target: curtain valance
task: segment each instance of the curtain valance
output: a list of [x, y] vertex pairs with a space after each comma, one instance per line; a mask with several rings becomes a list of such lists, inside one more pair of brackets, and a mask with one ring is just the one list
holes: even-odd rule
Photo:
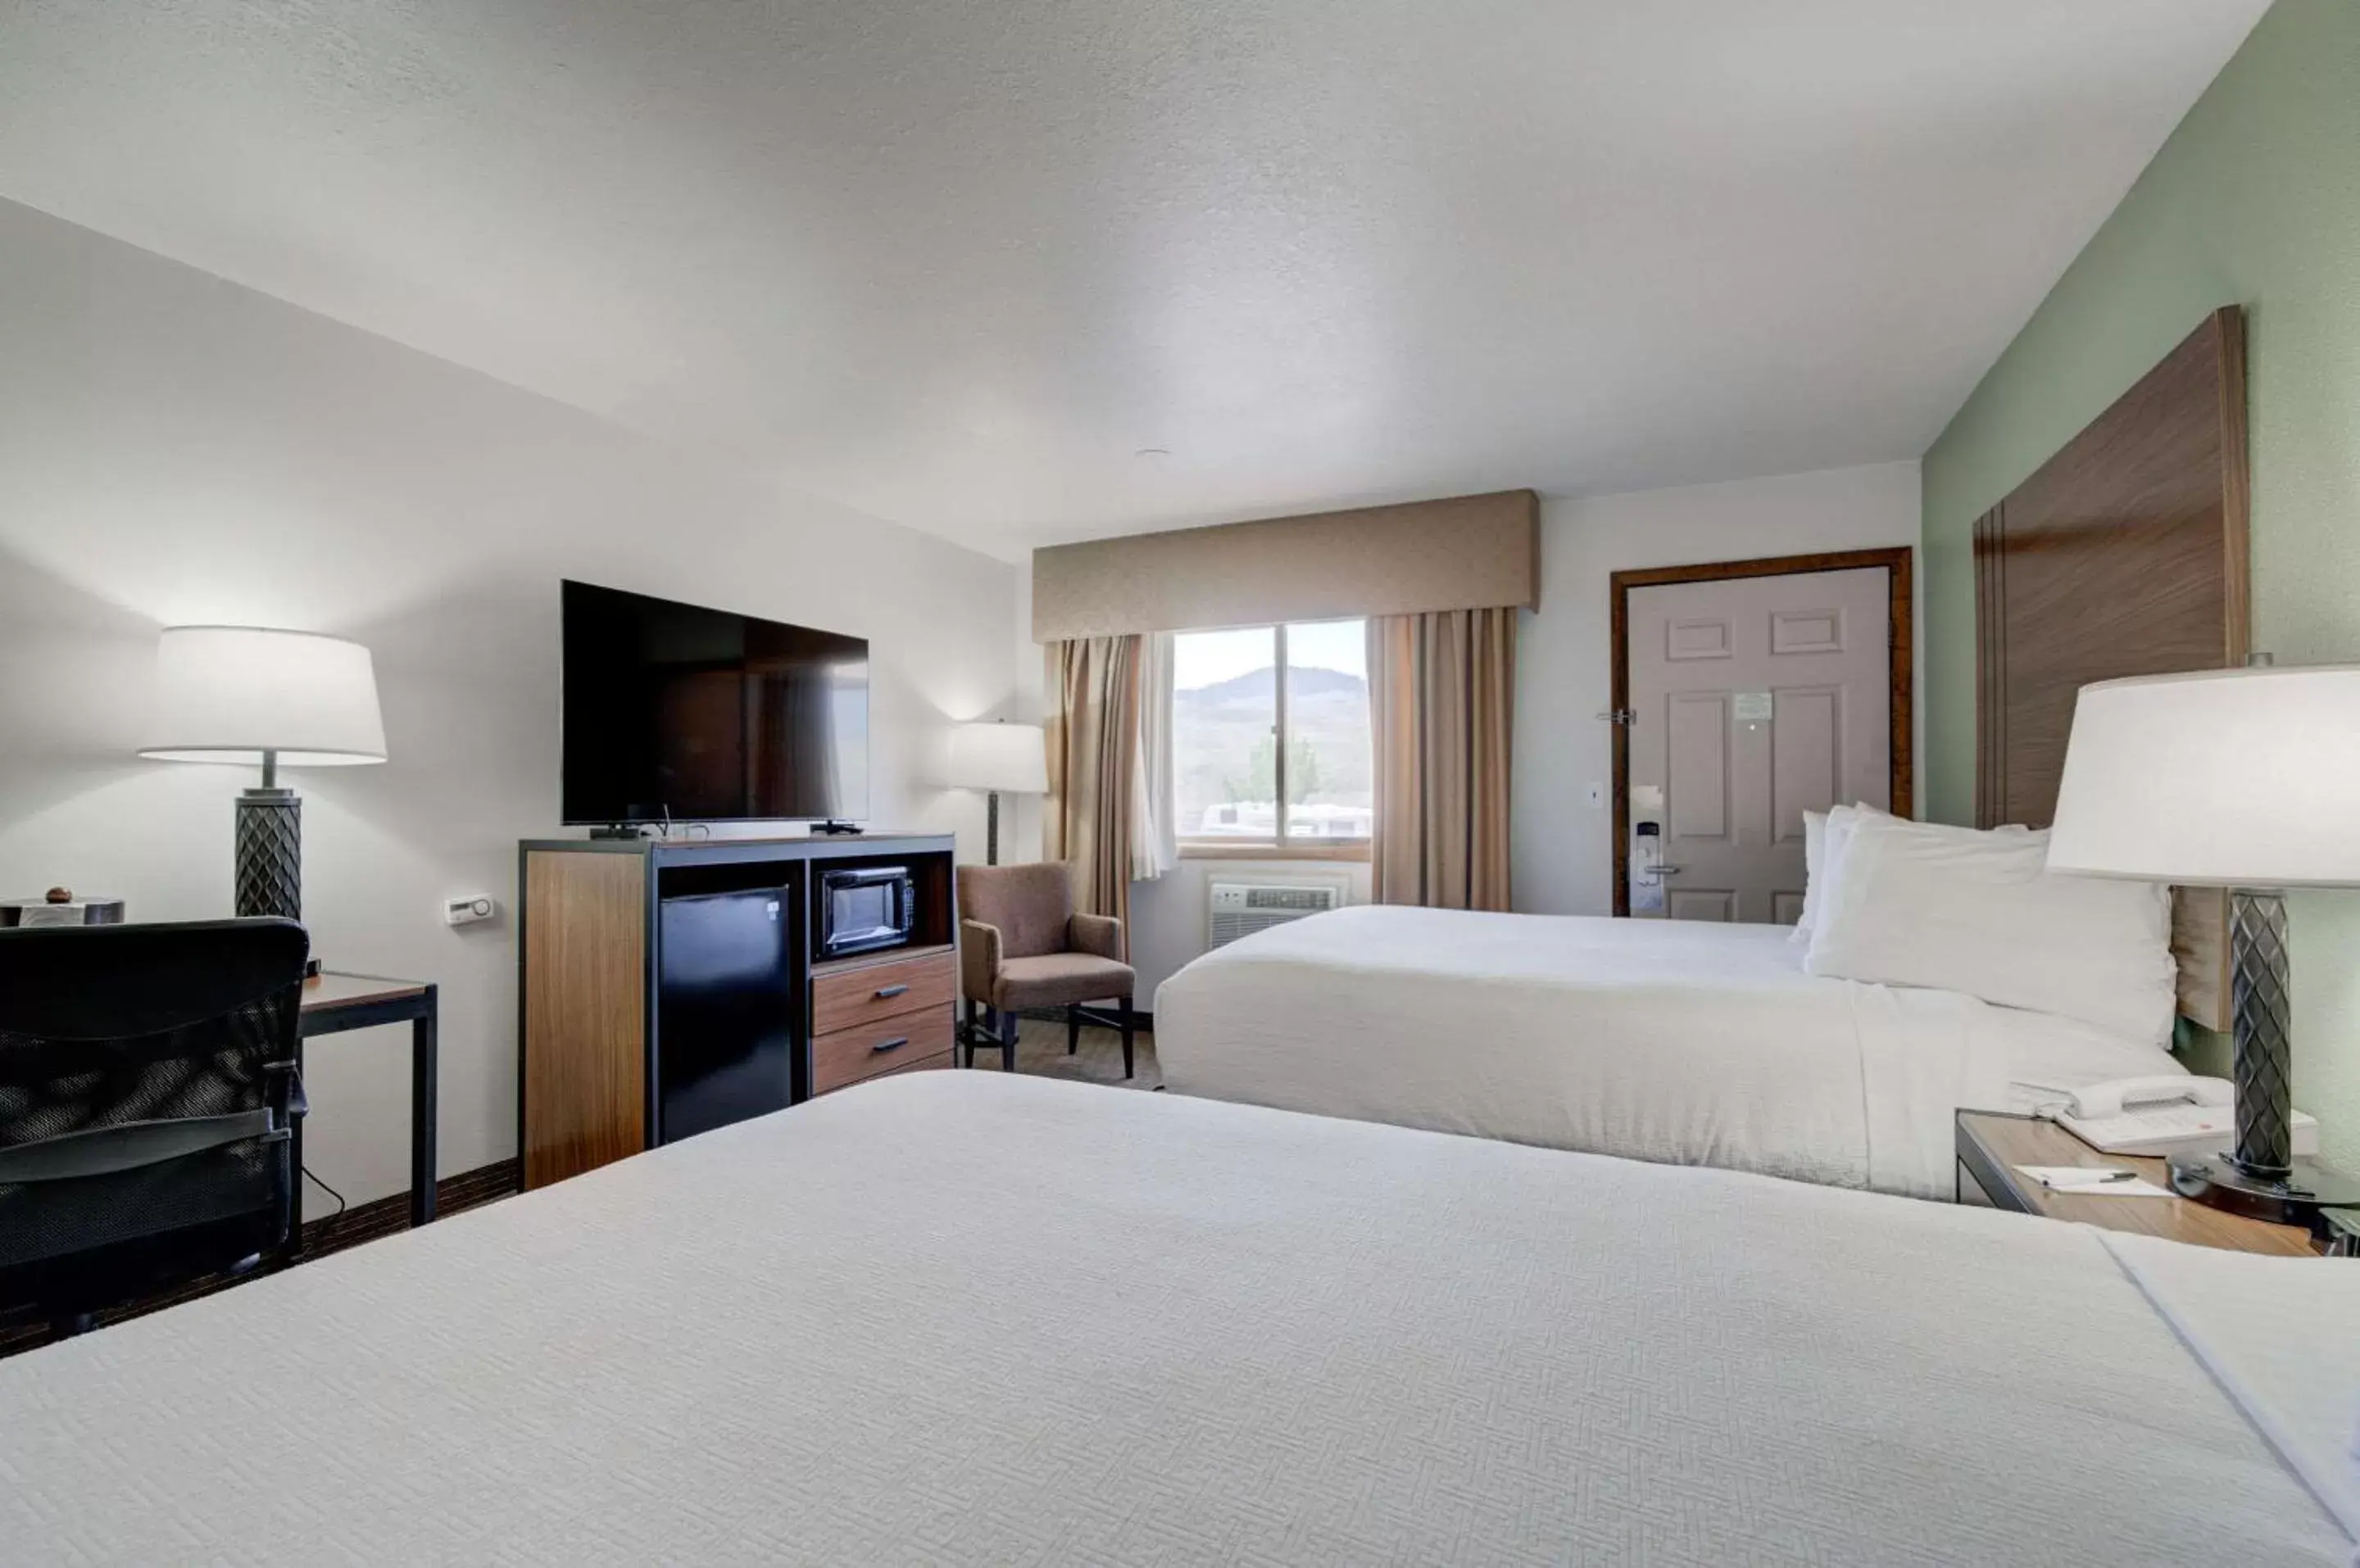
[[1537, 593], [1538, 500], [1534, 491], [1518, 491], [1131, 536], [1042, 549], [1033, 557], [1032, 636], [1038, 642], [1297, 621], [1535, 605]]

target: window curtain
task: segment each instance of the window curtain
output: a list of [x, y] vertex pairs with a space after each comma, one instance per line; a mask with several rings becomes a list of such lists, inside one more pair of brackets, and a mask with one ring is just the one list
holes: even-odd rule
[[1173, 725], [1175, 637], [1168, 631], [1142, 638], [1138, 722], [1139, 736], [1131, 854], [1131, 877], [1133, 881], [1154, 881], [1178, 865]]
[[1140, 683], [1142, 637], [1131, 635], [1072, 639], [1046, 645], [1047, 677], [1054, 705], [1046, 736], [1049, 785], [1043, 828], [1046, 858], [1066, 863], [1077, 910], [1122, 920], [1125, 949], [1129, 939], [1128, 906], [1140, 747]]
[[1368, 666], [1374, 768], [1373, 900], [1380, 903], [1504, 911], [1510, 908], [1509, 797], [1516, 611], [1511, 607], [1374, 617], [1368, 622]]

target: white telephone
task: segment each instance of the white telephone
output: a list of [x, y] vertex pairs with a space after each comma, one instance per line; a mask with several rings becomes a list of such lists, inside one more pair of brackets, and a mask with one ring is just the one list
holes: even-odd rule
[[[2233, 1084], [2220, 1079], [2173, 1075], [2123, 1080], [2090, 1086], [2070, 1094], [2054, 1113], [2059, 1123], [2100, 1151], [2157, 1156], [2180, 1152], [2211, 1153], [2230, 1148], [2235, 1138]], [[2292, 1116], [2294, 1153], [2313, 1156], [2317, 1149], [2317, 1123], [2299, 1111]]]

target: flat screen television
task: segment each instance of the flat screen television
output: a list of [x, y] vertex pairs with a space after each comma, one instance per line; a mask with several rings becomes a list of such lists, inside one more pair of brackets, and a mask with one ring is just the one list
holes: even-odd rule
[[569, 824], [861, 819], [869, 813], [869, 643], [861, 638], [568, 581], [563, 583], [563, 820]]

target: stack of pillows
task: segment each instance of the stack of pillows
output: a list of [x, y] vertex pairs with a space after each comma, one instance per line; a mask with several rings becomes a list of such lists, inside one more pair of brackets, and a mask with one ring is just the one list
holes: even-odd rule
[[1808, 945], [1802, 965], [1809, 975], [1962, 992], [1994, 1004], [2075, 1018], [2125, 1040], [2169, 1047], [2176, 1007], [2177, 968], [2170, 951], [2170, 889], [2159, 884], [2049, 874], [2045, 868], [2049, 833], [2014, 826], [1981, 831], [1907, 822], [1863, 804], [1806, 814], [1808, 883], [1793, 941]]

